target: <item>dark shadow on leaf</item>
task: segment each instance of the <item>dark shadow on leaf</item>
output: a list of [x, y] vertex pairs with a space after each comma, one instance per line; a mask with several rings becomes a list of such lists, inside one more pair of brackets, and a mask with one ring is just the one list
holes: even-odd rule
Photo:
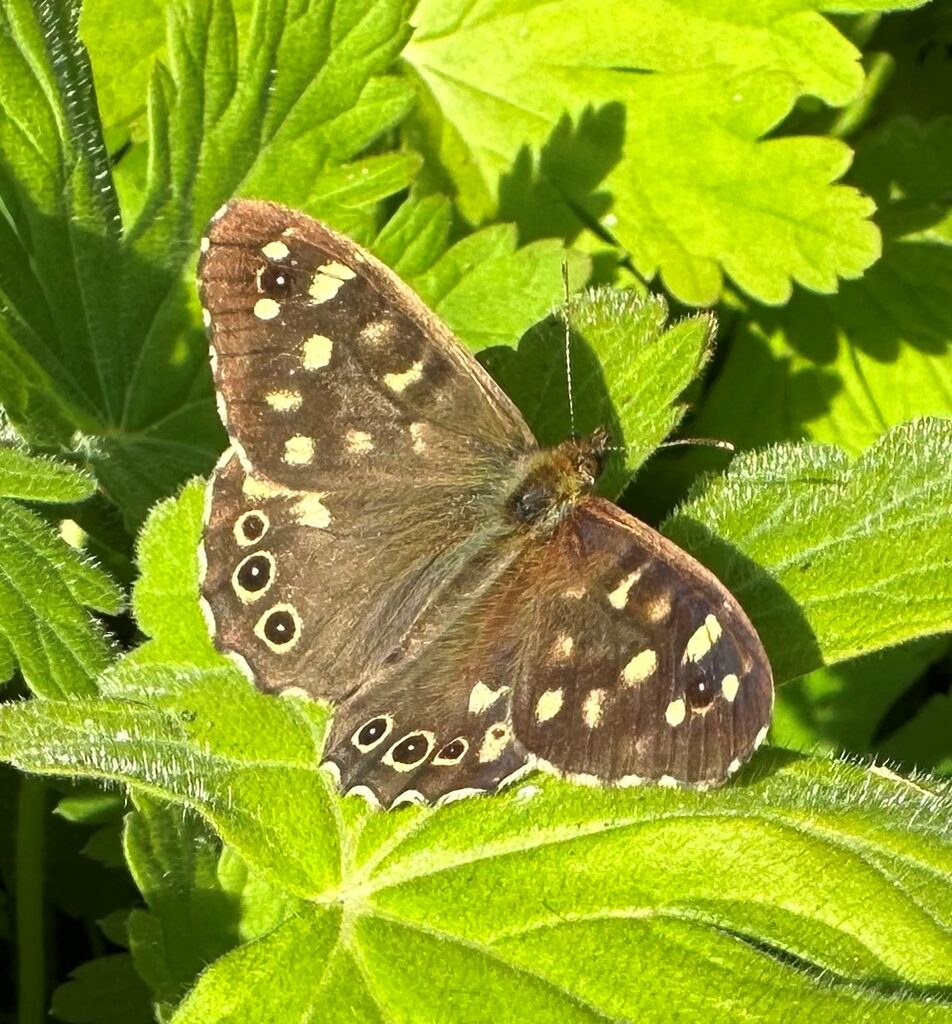
[[[478, 358], [517, 405], [541, 445], [548, 446], [557, 444], [572, 435], [565, 353], [565, 324], [559, 316], [551, 315], [527, 331], [515, 349], [505, 346], [489, 347], [478, 354]], [[622, 439], [623, 431], [611, 399], [600, 361], [584, 337], [572, 330], [570, 339], [572, 383], [576, 434], [583, 437], [599, 427], [605, 427], [614, 438]]]
[[[688, 516], [677, 515], [666, 523], [663, 532], [711, 570], [739, 601], [759, 634], [772, 666], [775, 683], [782, 683], [821, 666], [823, 661], [819, 645], [809, 622], [798, 604], [767, 570], [752, 560], [723, 538], [715, 534], [703, 523]], [[788, 487], [790, 482], [778, 482], [777, 487]]]
[[620, 103], [609, 103], [597, 109], [587, 108], [575, 124], [567, 114], [562, 116], [536, 158], [527, 146], [521, 149], [511, 170], [500, 182], [498, 220], [516, 222], [522, 244], [544, 237], [560, 237], [571, 243], [586, 227], [601, 233], [599, 222], [611, 207], [613, 199], [608, 191], [598, 191], [599, 185], [621, 158], [625, 131], [625, 107]]

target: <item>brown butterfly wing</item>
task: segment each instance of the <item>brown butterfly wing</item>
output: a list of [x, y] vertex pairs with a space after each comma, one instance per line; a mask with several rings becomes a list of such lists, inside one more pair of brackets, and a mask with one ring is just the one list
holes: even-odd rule
[[341, 699], [357, 688], [404, 640], [411, 623], [440, 596], [442, 579], [453, 577], [473, 550], [489, 543], [494, 531], [488, 511], [502, 503], [514, 460], [536, 445], [516, 408], [451, 333], [382, 263], [347, 239], [303, 215], [275, 204], [237, 200], [227, 204], [210, 225], [199, 268], [201, 298], [210, 333], [213, 368], [222, 417], [233, 445], [211, 480], [202, 549], [204, 606], [217, 645], [234, 657], [265, 690], [299, 686], [314, 695]]
[[577, 506], [542, 547], [518, 565], [494, 609], [498, 625], [518, 618], [522, 647], [514, 656], [512, 721], [515, 738], [530, 753], [560, 773], [620, 784], [652, 780], [703, 787], [724, 781], [764, 739], [770, 719], [774, 695], [770, 667], [757, 634], [737, 601], [715, 576], [667, 539], [605, 500], [591, 498]]

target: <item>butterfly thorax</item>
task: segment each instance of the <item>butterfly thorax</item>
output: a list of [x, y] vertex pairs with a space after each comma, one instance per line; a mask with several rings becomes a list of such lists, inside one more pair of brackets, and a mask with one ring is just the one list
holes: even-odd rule
[[539, 529], [551, 528], [564, 518], [581, 499], [591, 492], [601, 472], [606, 454], [610, 446], [607, 432], [600, 428], [589, 437], [569, 439], [555, 447], [537, 452], [530, 457], [525, 474], [510, 495], [506, 504], [507, 514], [516, 524]]

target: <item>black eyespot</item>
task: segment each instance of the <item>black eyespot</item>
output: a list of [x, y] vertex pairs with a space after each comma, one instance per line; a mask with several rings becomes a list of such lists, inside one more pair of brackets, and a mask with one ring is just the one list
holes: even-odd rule
[[717, 694], [718, 686], [708, 673], [696, 664], [688, 662], [681, 668], [685, 675], [685, 695], [688, 702], [693, 708], [704, 707], [712, 703]]
[[272, 565], [271, 559], [263, 554], [255, 554], [246, 560], [239, 568], [237, 574], [237, 582], [243, 590], [254, 593], [265, 589], [271, 581]]
[[262, 292], [270, 296], [286, 296], [290, 294], [292, 289], [292, 275], [290, 270], [281, 266], [265, 266], [259, 273], [259, 286]]
[[353, 737], [353, 741], [361, 750], [369, 750], [388, 734], [392, 726], [392, 721], [385, 717], [378, 717], [369, 721], [359, 728]]
[[239, 521], [238, 528], [241, 535], [247, 542], [252, 543], [260, 539], [264, 534], [267, 528], [267, 521], [262, 513], [258, 512], [248, 512]]
[[414, 733], [405, 737], [395, 745], [391, 753], [391, 758], [395, 763], [403, 765], [413, 765], [422, 761], [426, 757], [431, 743], [423, 733]]
[[263, 632], [268, 641], [275, 645], [286, 645], [294, 640], [297, 632], [297, 625], [294, 618], [287, 609], [278, 609], [268, 614], [263, 625]]
[[468, 743], [463, 737], [458, 737], [444, 745], [434, 757], [434, 764], [455, 764], [461, 761], [468, 748]]

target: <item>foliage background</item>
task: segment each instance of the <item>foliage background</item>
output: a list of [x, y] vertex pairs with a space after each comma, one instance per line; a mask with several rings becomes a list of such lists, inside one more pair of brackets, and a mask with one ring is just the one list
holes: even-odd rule
[[[952, 446], [952, 8], [945, 2], [554, 0], [145, 0], [134, 7], [112, 0], [0, 1], [0, 389], [6, 445], [0, 452], [0, 758], [32, 773], [0, 769], [0, 994], [0, 1022], [65, 1022], [367, 1020], [668, 1020], [673, 1006], [704, 1020], [775, 1019], [798, 1011], [825, 1019], [952, 1020], [952, 697], [950, 693]], [[551, 780], [443, 810], [376, 815], [332, 794], [313, 767], [326, 723], [323, 708], [253, 695], [211, 650], [195, 605], [200, 485], [222, 447], [192, 277], [202, 225], [231, 194], [272, 198], [306, 209], [371, 247], [419, 291], [509, 389], [544, 443], [568, 433], [558, 307], [568, 261], [579, 428], [607, 422], [631, 450], [604, 487], [716, 569], [747, 607], [765, 639], [781, 687], [770, 747], [727, 790], [703, 796], [662, 791], [594, 793]], [[733, 441], [740, 453], [654, 448], [673, 429]], [[716, 306], [719, 343], [711, 346], [705, 306]], [[583, 283], [627, 290], [585, 296]]]

